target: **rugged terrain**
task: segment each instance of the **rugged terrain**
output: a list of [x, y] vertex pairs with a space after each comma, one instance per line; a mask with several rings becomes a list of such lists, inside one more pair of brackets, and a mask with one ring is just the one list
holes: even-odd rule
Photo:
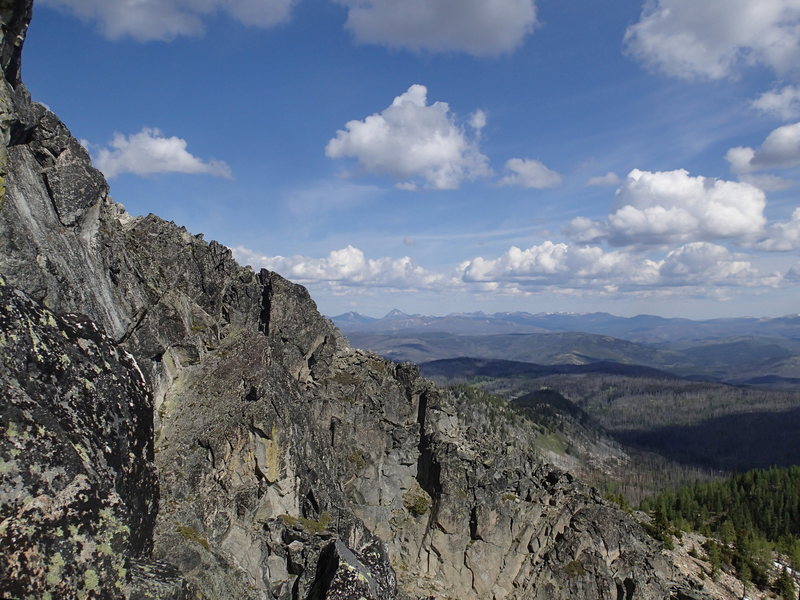
[[418, 364], [438, 360], [464, 357], [552, 364], [587, 365], [605, 360], [665, 370], [677, 375], [712, 381], [795, 389], [800, 381], [800, 341], [797, 330], [800, 317], [793, 316], [771, 319], [723, 319], [708, 321], [695, 321], [644, 316], [623, 318], [601, 313], [584, 315], [530, 315], [526, 313], [501, 313], [490, 316], [478, 314], [441, 317], [410, 316], [394, 311], [382, 319], [373, 320], [351, 313], [334, 317], [334, 321], [353, 344], [398, 361], [408, 360]]
[[57, 116], [32, 101], [20, 79], [20, 52], [31, 11], [31, 0], [0, 0], [2, 80], [0, 84], [0, 168], [5, 186], [0, 201], [0, 260], [1, 288], [0, 383], [5, 398], [0, 411], [0, 595], [20, 598], [327, 599], [457, 598], [624, 599], [701, 598], [633, 519], [560, 470], [545, 464], [531, 448], [532, 423], [522, 420], [498, 428], [486, 407], [436, 388], [409, 365], [399, 365], [350, 347], [302, 288], [266, 270], [256, 273], [235, 263], [228, 249], [153, 216], [132, 217], [110, 199], [106, 182]]
[[[543, 389], [556, 391], [563, 396], [568, 410], [557, 409], [568, 418], [570, 410], [581, 410], [596, 425], [625, 445], [627, 450], [636, 447], [694, 467], [734, 472], [777, 465], [789, 466], [797, 463], [800, 445], [796, 434], [800, 417], [800, 395], [796, 389], [770, 389], [688, 380], [651, 368], [617, 363], [593, 362], [583, 365], [545, 365], [490, 359], [459, 358], [420, 364], [422, 373], [440, 384], [467, 383], [517, 403], [522, 399]], [[573, 427], [568, 437], [575, 438]]]

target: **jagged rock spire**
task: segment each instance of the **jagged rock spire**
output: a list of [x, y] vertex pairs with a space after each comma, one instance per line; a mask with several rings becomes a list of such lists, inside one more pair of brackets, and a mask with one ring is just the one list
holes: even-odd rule
[[16, 86], [20, 79], [22, 45], [31, 19], [33, 0], [0, 0], [0, 21], [2, 22], [0, 35], [2, 35], [0, 55], [0, 64], [7, 80], [12, 86]]

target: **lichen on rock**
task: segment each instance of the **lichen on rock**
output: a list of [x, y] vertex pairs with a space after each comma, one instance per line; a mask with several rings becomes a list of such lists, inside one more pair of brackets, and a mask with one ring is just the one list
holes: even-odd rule
[[0, 284], [0, 328], [4, 333], [4, 342], [0, 348], [0, 386], [5, 403], [0, 408], [0, 523], [0, 545], [4, 557], [0, 565], [0, 589], [15, 597], [68, 597], [76, 591], [85, 594], [92, 592], [110, 598], [125, 598], [129, 557], [149, 554], [156, 509], [157, 483], [152, 462], [152, 404], [149, 389], [137, 376], [132, 358], [120, 354], [114, 343], [85, 319], [75, 316], [57, 316], [15, 289]]

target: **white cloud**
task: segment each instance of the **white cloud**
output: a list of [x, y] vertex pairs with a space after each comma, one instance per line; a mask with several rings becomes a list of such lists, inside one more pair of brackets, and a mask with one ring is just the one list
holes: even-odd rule
[[605, 175], [592, 177], [587, 181], [586, 186], [615, 186], [620, 183], [620, 179], [618, 175], [614, 172], [609, 171]]
[[228, 178], [232, 177], [230, 167], [224, 162], [214, 160], [204, 161], [187, 152], [187, 141], [177, 137], [165, 137], [160, 130], [152, 128], [143, 128], [140, 132], [127, 137], [118, 133], [114, 135], [109, 148], [100, 148], [94, 158], [95, 165], [107, 178], [111, 179], [122, 173], [133, 173], [139, 175], [162, 173], [208, 174]]
[[800, 118], [800, 86], [794, 86], [788, 85], [779, 90], [774, 90], [763, 94], [758, 98], [752, 102], [753, 108], [765, 113], [778, 117], [784, 120], [788, 120]]
[[763, 250], [774, 251], [790, 251], [800, 249], [800, 207], [794, 210], [790, 219], [785, 222], [773, 224], [768, 230], [766, 239], [759, 242], [756, 247]]
[[575, 242], [582, 243], [588, 243], [598, 241], [608, 237], [610, 230], [608, 224], [604, 221], [590, 219], [586, 217], [580, 216], [573, 219], [563, 228], [565, 235]]
[[777, 285], [781, 279], [780, 275], [773, 274], [764, 276], [759, 273], [749, 261], [743, 260], [732, 254], [724, 247], [706, 242], [694, 242], [669, 252], [659, 266], [660, 285], [739, 286], [748, 287]]
[[471, 115], [469, 122], [470, 126], [478, 132], [479, 132], [486, 126], [487, 122], [487, 117], [485, 112], [479, 109]]
[[496, 259], [477, 257], [462, 264], [460, 268], [464, 282], [501, 289], [510, 287], [518, 289], [553, 288], [561, 291], [576, 290], [590, 290], [601, 293], [648, 290], [658, 292], [661, 288], [690, 287], [709, 294], [718, 286], [742, 287], [777, 286], [783, 278], [778, 274], [761, 275], [750, 262], [732, 254], [724, 247], [706, 242], [692, 242], [669, 252], [659, 261], [626, 251], [605, 251], [599, 247], [570, 245], [548, 241], [524, 250], [514, 246]]
[[653, 261], [638, 259], [622, 251], [604, 252], [600, 247], [577, 246], [547, 241], [524, 250], [514, 246], [496, 259], [475, 258], [462, 265], [463, 279], [468, 282], [490, 282], [513, 281], [539, 285], [563, 285], [583, 287], [590, 285], [605, 284], [622, 280], [650, 283], [657, 277], [657, 265]]
[[747, 147], [735, 147], [730, 149], [726, 155], [726, 159], [730, 164], [733, 171], [739, 173], [774, 168], [788, 168], [800, 166], [800, 122], [782, 126], [772, 131], [758, 149]]
[[505, 168], [513, 173], [502, 178], [499, 183], [505, 186], [514, 186], [526, 188], [541, 189], [551, 188], [559, 186], [562, 182], [562, 178], [560, 174], [550, 169], [538, 160], [528, 159], [512, 158], [506, 162]]
[[459, 51], [481, 56], [492, 56], [512, 51], [521, 45], [526, 35], [532, 31], [536, 24], [536, 8], [534, 0], [402, 0], [336, 0], [349, 9], [346, 27], [359, 43], [372, 43], [419, 51], [423, 50], [437, 52]]
[[117, 39], [129, 36], [139, 41], [169, 40], [186, 35], [201, 35], [204, 31], [204, 20], [221, 12], [249, 26], [270, 27], [288, 19], [292, 8], [297, 0], [40, 0], [41, 4], [71, 12], [84, 20], [96, 21], [103, 35], [109, 39]]
[[379, 287], [402, 290], [442, 289], [457, 286], [458, 282], [451, 277], [421, 268], [408, 256], [397, 259], [386, 257], [368, 259], [360, 249], [349, 245], [344, 248], [332, 251], [325, 258], [315, 258], [296, 255], [290, 257], [261, 255], [241, 246], [232, 248], [235, 258], [243, 264], [249, 264], [255, 268], [265, 268], [276, 272], [289, 279], [307, 284], [316, 283], [326, 283], [349, 287]]
[[624, 36], [628, 51], [635, 57], [649, 65], [676, 77], [719, 79], [735, 75], [740, 67], [761, 64], [781, 74], [797, 70], [800, 60], [800, 3], [794, 0], [663, 0], [651, 0], [646, 2], [639, 22], [629, 27]]
[[[402, 180], [403, 189], [413, 189], [414, 179], [422, 178], [432, 189], [457, 189], [463, 180], [490, 175], [488, 159], [480, 152], [476, 141], [469, 139], [462, 127], [457, 125], [447, 103], [441, 102], [427, 103], [427, 87], [418, 84], [412, 86], [403, 94], [395, 98], [389, 107], [360, 121], [349, 121], [326, 146], [326, 155], [332, 158], [355, 157], [366, 172], [391, 175]], [[473, 122], [480, 125], [481, 119], [473, 116]]]
[[792, 180], [769, 174], [740, 174], [739, 180], [759, 188], [765, 191], [782, 191], [794, 187], [798, 183]]
[[648, 257], [629, 250], [608, 251], [599, 247], [547, 241], [526, 249], [513, 246], [496, 258], [476, 257], [460, 264], [454, 274], [446, 274], [426, 269], [416, 264], [410, 257], [369, 259], [361, 250], [352, 246], [333, 251], [321, 258], [302, 256], [265, 256], [241, 246], [231, 249], [240, 263], [273, 270], [294, 281], [338, 294], [364, 293], [376, 289], [410, 292], [429, 291], [444, 293], [464, 292], [471, 293], [526, 294], [546, 291], [559, 294], [604, 295], [626, 294], [669, 295], [680, 289], [694, 295], [718, 297], [720, 289], [778, 287], [785, 279], [780, 273], [762, 274], [745, 257], [734, 254], [724, 247], [706, 242], [692, 242], [667, 252], [660, 257]]
[[726, 154], [725, 159], [729, 162], [731, 170], [736, 173], [741, 173], [753, 170], [752, 163], [755, 156], [755, 151], [752, 147], [731, 147]]
[[615, 245], [641, 244], [654, 245], [682, 243], [715, 239], [745, 239], [761, 232], [765, 223], [763, 212], [766, 202], [764, 191], [746, 183], [726, 181], [699, 176], [691, 177], [686, 170], [663, 172], [650, 172], [633, 169], [617, 191], [614, 211], [603, 221], [595, 221], [581, 217], [572, 220], [564, 230], [574, 241], [589, 242], [605, 239]]

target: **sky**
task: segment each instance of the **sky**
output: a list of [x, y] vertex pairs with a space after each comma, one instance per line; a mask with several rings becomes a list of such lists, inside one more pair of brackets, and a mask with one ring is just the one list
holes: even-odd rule
[[95, 164], [109, 179], [112, 197], [134, 215], [153, 213], [230, 247], [240, 263], [273, 270], [308, 287], [322, 313], [333, 316], [350, 310], [377, 317], [391, 310], [438, 315], [471, 311], [608, 312], [626, 317], [642, 313], [698, 318], [797, 314], [800, 285], [800, 0], [324, 0], [37, 0], [23, 60], [23, 77], [34, 99], [53, 109], [89, 151]]

